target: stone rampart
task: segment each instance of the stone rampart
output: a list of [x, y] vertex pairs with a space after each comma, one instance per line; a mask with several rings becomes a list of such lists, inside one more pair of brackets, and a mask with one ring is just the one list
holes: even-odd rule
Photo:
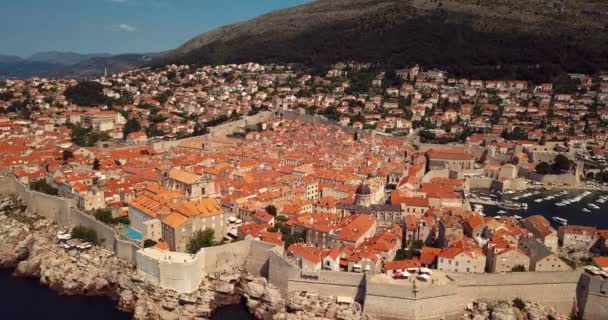
[[383, 319], [438, 319], [444, 317], [451, 317], [458, 316], [463, 311], [463, 306], [458, 296], [458, 289], [456, 283], [446, 276], [442, 284], [430, 284], [423, 282], [416, 282], [416, 285], [409, 280], [389, 280], [388, 283], [384, 276], [377, 276], [368, 279], [366, 289], [364, 313]]
[[209, 134], [213, 136], [223, 136], [231, 134], [248, 126], [258, 124], [256, 123], [264, 122], [269, 120], [273, 117], [273, 113], [269, 111], [265, 111], [251, 116], [247, 116], [242, 119], [228, 122], [209, 128]]
[[517, 297], [551, 306], [562, 312], [569, 312], [574, 299], [580, 271], [564, 272], [529, 272], [498, 274], [449, 274], [449, 280], [441, 285], [416, 288], [388, 283], [376, 282], [362, 274], [326, 271], [314, 273], [304, 272], [291, 261], [285, 258], [283, 248], [253, 240], [249, 240], [203, 249], [196, 255], [163, 251], [152, 248], [140, 249], [133, 243], [118, 238], [114, 230], [86, 214], [71, 208], [69, 200], [32, 192], [12, 177], [0, 177], [0, 192], [18, 194], [30, 210], [62, 225], [70, 226], [84, 225], [95, 229], [104, 246], [126, 260], [135, 261], [139, 272], [146, 280], [162, 287], [180, 292], [191, 292], [197, 289], [206, 274], [244, 269], [255, 275], [267, 276], [270, 282], [284, 294], [295, 291], [315, 292], [321, 295], [349, 297], [361, 303], [365, 313], [373, 315], [380, 319], [450, 319], [457, 316], [469, 302], [482, 298], [511, 300]]
[[302, 291], [313, 292], [321, 295], [347, 297], [361, 303], [365, 300], [365, 275], [361, 273], [333, 272], [334, 271], [320, 271], [315, 274], [307, 273], [302, 273], [298, 275], [290, 277], [288, 281], [288, 288], [289, 292], [296, 291]]
[[274, 248], [270, 250], [269, 259], [269, 276], [268, 278], [269, 282], [279, 289], [284, 295], [287, 295], [289, 291], [289, 279], [299, 277], [301, 273], [301, 269], [289, 261], [284, 258], [283, 254], [283, 250], [280, 248]]
[[82, 226], [92, 229], [96, 231], [99, 244], [100, 245], [109, 250], [114, 251], [115, 243], [115, 231], [109, 226], [97, 220], [92, 216], [75, 209], [70, 210], [70, 222], [69, 227]]
[[452, 275], [458, 285], [458, 295], [463, 299], [465, 304], [478, 299], [486, 297], [492, 297], [493, 299], [512, 300], [519, 297], [525, 300], [533, 301], [550, 306], [561, 312], [569, 312], [576, 294], [576, 286], [581, 273], [580, 270], [566, 272], [526, 272], [499, 274], [464, 274]]
[[[259, 276], [268, 278], [269, 272], [269, 257], [272, 249], [276, 246], [272, 244], [260, 241], [253, 241], [252, 239], [250, 246], [250, 251], [247, 257], [245, 264], [245, 270], [255, 276]], [[282, 250], [282, 247], [278, 247], [277, 250]]]
[[247, 259], [250, 253], [251, 243], [251, 239], [246, 241], [240, 241], [220, 246], [205, 248], [202, 250], [205, 256], [205, 262], [203, 266], [206, 273], [212, 273], [238, 270], [243, 268], [246, 264]]
[[120, 240], [120, 244], [117, 243], [117, 234], [110, 226], [106, 225], [87, 214], [75, 209], [75, 204], [73, 199], [58, 197], [32, 191], [12, 176], [2, 176], [0, 179], [0, 193], [14, 194], [20, 197], [23, 202], [31, 212], [35, 213], [53, 222], [66, 227], [72, 227], [82, 225], [94, 229], [96, 232], [101, 246], [115, 253], [120, 257], [132, 263], [136, 262], [134, 252], [140, 248], [137, 245], [131, 242], [124, 240]]
[[135, 263], [136, 259], [136, 255], [137, 251], [141, 249], [138, 245], [130, 241], [116, 238], [115, 243], [114, 251], [119, 258]]

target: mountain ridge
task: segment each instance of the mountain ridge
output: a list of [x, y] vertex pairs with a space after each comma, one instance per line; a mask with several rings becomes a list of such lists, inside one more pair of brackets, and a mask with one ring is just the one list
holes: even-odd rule
[[92, 78], [102, 76], [106, 71], [111, 74], [123, 72], [135, 68], [143, 66], [150, 61], [151, 57], [157, 56], [160, 53], [132, 54], [118, 54], [114, 55], [103, 53], [83, 54], [71, 52], [48, 51], [36, 53], [26, 58], [22, 58], [17, 56], [0, 55], [0, 77], [22, 78], [39, 77], [57, 78], [59, 77], [82, 78]]
[[538, 65], [548, 74], [560, 71], [587, 71], [608, 67], [608, 10], [608, 3], [591, 0], [574, 1], [506, 0], [390, 0], [384, 1], [362, 0], [319, 0], [294, 7], [271, 12], [250, 20], [226, 26], [198, 35], [154, 62], [155, 66], [173, 63], [184, 64], [211, 64], [253, 62], [269, 63], [284, 62], [325, 65], [341, 61], [371, 62], [396, 67], [417, 63], [437, 67], [445, 67], [460, 75], [490, 77], [507, 72], [505, 76], [533, 76], [534, 70], [525, 70]]

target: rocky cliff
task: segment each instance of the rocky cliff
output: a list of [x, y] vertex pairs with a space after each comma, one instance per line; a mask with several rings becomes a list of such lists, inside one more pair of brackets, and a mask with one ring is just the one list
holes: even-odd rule
[[235, 270], [231, 273], [209, 275], [203, 282], [198, 290], [189, 294], [179, 294], [173, 291], [163, 289], [143, 281], [131, 264], [118, 258], [110, 252], [97, 246], [86, 252], [67, 251], [58, 246], [54, 238], [61, 227], [28, 212], [15, 197], [0, 197], [0, 268], [12, 268], [16, 276], [37, 278], [43, 284], [62, 294], [73, 295], [107, 296], [114, 300], [119, 309], [133, 313], [134, 319], [209, 319], [214, 309], [223, 305], [245, 302], [252, 313], [259, 319], [287, 319], [291, 320], [308, 319], [364, 319], [358, 303], [339, 305], [334, 297], [321, 297], [304, 293], [295, 293], [287, 297], [282, 297], [279, 291], [263, 278], [256, 278], [240, 270]]
[[466, 311], [462, 318], [463, 320], [467, 319], [480, 320], [539, 320], [543, 319], [562, 320], [567, 320], [571, 318], [555, 311], [553, 308], [535, 303], [518, 300], [512, 302], [504, 301], [480, 300], [468, 306]]

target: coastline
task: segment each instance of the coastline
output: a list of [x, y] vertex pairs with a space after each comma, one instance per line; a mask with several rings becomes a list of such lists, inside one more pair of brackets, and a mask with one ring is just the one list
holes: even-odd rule
[[283, 319], [296, 320], [329, 318], [351, 320], [366, 319], [358, 305], [348, 306], [338, 306], [332, 297], [313, 297], [295, 294], [285, 297], [263, 277], [255, 277], [242, 270], [232, 270], [228, 273], [208, 274], [196, 291], [186, 294], [182, 294], [156, 286], [143, 280], [132, 264], [117, 257], [114, 253], [98, 246], [93, 246], [90, 250], [83, 252], [73, 250], [67, 251], [58, 246], [54, 236], [62, 228], [27, 210], [15, 196], [0, 196], [0, 269], [14, 270], [13, 276], [36, 279], [41, 284], [62, 295], [81, 296], [100, 296], [110, 298], [118, 310], [132, 314], [133, 319], [172, 320], [192, 319], [201, 320], [212, 319], [213, 311], [223, 306], [245, 303], [250, 313], [258, 319]]

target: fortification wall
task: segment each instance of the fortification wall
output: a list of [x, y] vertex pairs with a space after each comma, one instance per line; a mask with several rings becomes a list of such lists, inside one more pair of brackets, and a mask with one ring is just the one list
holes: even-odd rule
[[[250, 251], [246, 259], [245, 266], [245, 270], [255, 276], [268, 277], [269, 273], [269, 258], [271, 250], [275, 245], [265, 242], [252, 240], [250, 246]], [[283, 249], [282, 247], [278, 247], [279, 250]]]
[[270, 251], [269, 258], [269, 274], [268, 281], [276, 287], [285, 295], [289, 292], [289, 279], [299, 277], [301, 269], [296, 266], [288, 261], [283, 257], [283, 251], [279, 248], [274, 248]]
[[526, 178], [530, 180], [537, 181], [547, 185], [562, 185], [577, 186], [580, 182], [576, 174], [572, 173], [567, 173], [559, 175], [546, 174], [546, 175], [536, 173], [535, 171], [532, 171], [525, 168], [520, 168], [519, 172], [519, 176]]
[[94, 229], [96, 232], [101, 246], [115, 253], [120, 257], [132, 263], [136, 261], [135, 253], [139, 248], [136, 244], [124, 240], [120, 240], [120, 244], [117, 243], [117, 236], [114, 230], [110, 226], [106, 225], [87, 214], [75, 209], [75, 204], [73, 199], [62, 198], [32, 191], [12, 176], [2, 176], [0, 179], [0, 193], [10, 194], [14, 194], [20, 197], [28, 210], [62, 226], [71, 227], [82, 225]]
[[240, 120], [232, 121], [221, 124], [214, 127], [209, 127], [209, 134], [213, 136], [223, 136], [231, 134], [250, 125], [253, 125], [258, 123], [267, 121], [273, 117], [273, 113], [269, 111], [265, 111], [251, 116], [247, 116]]
[[70, 222], [69, 227], [82, 226], [93, 229], [96, 231], [99, 244], [105, 248], [114, 252], [115, 246], [115, 231], [109, 226], [97, 220], [92, 216], [77, 210], [73, 209], [70, 212]]
[[220, 246], [206, 248], [202, 249], [205, 255], [205, 262], [203, 266], [206, 273], [214, 273], [218, 272], [239, 270], [245, 266], [248, 257], [250, 253], [251, 243], [252, 240], [244, 240]]
[[489, 189], [492, 185], [492, 183], [493, 179], [487, 178], [469, 178], [467, 180], [469, 184], [469, 188], [472, 189]]
[[414, 287], [410, 280], [402, 280], [389, 282], [380, 280], [380, 277], [373, 277], [367, 282], [364, 311], [365, 313], [383, 319], [434, 319], [455, 317], [462, 313], [463, 308], [463, 304], [458, 296], [458, 289], [455, 283], [448, 278], [445, 279], [446, 283], [439, 285], [429, 286], [425, 283], [419, 283], [417, 287]]
[[461, 274], [453, 276], [458, 285], [458, 294], [463, 300], [464, 304], [481, 298], [490, 297], [494, 299], [511, 300], [519, 297], [525, 300], [533, 301], [548, 305], [561, 312], [570, 312], [576, 293], [576, 287], [581, 271], [562, 272], [529, 272], [498, 274], [479, 274], [473, 275]]
[[362, 303], [365, 299], [365, 275], [361, 273], [333, 272], [332, 271], [319, 271], [317, 277], [303, 277], [299, 275], [289, 278], [288, 283], [288, 288], [289, 292], [296, 291], [306, 291], [316, 293], [320, 295], [333, 296], [348, 297], [354, 300]]
[[115, 239], [115, 246], [114, 251], [119, 258], [135, 263], [136, 259], [136, 255], [137, 251], [141, 249], [138, 245], [130, 241], [119, 239]]
[[[319, 124], [333, 126], [337, 126], [338, 124], [331, 120], [318, 116], [306, 114], [301, 114], [298, 112], [291, 110], [281, 110], [281, 113], [284, 119], [289, 120], [295, 120], [300, 121], [311, 124]], [[354, 134], [356, 132], [363, 133], [363, 131], [349, 126], [339, 126], [343, 131], [350, 134]]]
[[152, 248], [147, 248], [136, 251], [137, 270], [141, 276], [146, 280], [164, 288], [187, 293], [195, 291], [199, 286], [205, 274], [204, 265], [206, 256], [203, 249], [196, 255], [178, 252], [163, 251]]
[[149, 250], [154, 250], [152, 249], [143, 249], [136, 252], [136, 264], [138, 272], [146, 281], [156, 284], [160, 284], [161, 273], [160, 272], [160, 265], [158, 259], [151, 255], [147, 254]]
[[171, 261], [163, 260], [159, 263], [159, 268], [161, 276], [159, 285], [164, 288], [169, 288], [179, 292], [192, 292], [197, 290], [205, 274], [203, 265], [206, 263], [205, 254], [196, 255], [192, 261], [192, 255], [184, 253], [178, 253], [172, 257]]
[[608, 314], [608, 279], [603, 275], [586, 272], [581, 275], [577, 288], [577, 302], [578, 308], [582, 315], [583, 319], [588, 320], [597, 320], [606, 319]]

